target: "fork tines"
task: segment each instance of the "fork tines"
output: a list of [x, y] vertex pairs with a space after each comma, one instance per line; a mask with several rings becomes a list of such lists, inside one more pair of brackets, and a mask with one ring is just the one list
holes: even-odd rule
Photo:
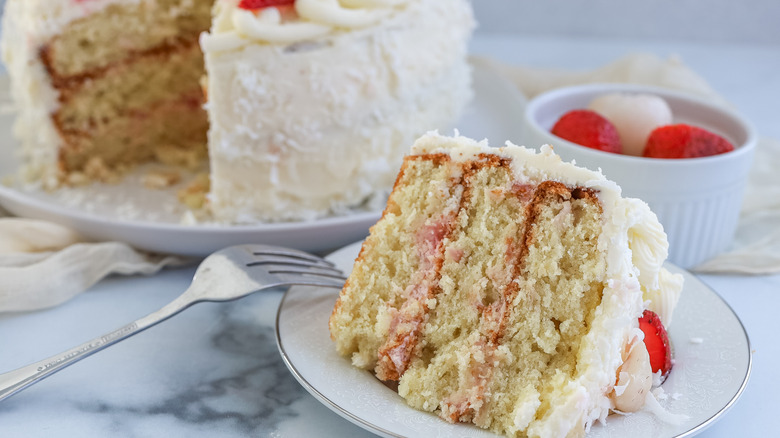
[[[344, 281], [347, 279], [339, 269], [331, 269], [320, 271], [310, 269], [291, 267], [281, 267], [279, 268], [272, 268], [267, 271], [271, 274], [285, 274], [304, 275], [318, 277], [325, 277]], [[309, 268], [318, 269], [325, 269], [316, 266], [312, 266]]]
[[318, 285], [330, 287], [339, 287], [346, 279], [342, 271], [331, 262], [310, 254], [289, 250], [273, 248], [253, 249], [252, 254], [260, 259], [247, 263], [247, 267], [262, 266], [268, 274], [279, 275], [285, 281], [291, 284], [303, 284]]
[[[268, 260], [264, 260], [261, 262], [272, 261], [282, 262], [279, 257], [285, 258], [287, 262], [292, 262], [296, 260], [312, 262], [316, 264], [325, 265], [332, 267], [336, 266], [332, 262], [313, 255], [302, 252], [297, 252], [280, 249], [275, 249], [267, 248], [269, 249], [257, 250], [252, 251], [253, 255], [262, 257], [265, 256], [274, 257]], [[257, 264], [267, 264], [265, 263], [257, 262]]]

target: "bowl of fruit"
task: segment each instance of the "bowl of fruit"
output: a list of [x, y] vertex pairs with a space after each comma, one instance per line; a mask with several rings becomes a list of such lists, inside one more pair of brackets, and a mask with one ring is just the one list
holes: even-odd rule
[[684, 93], [661, 88], [630, 84], [589, 84], [556, 89], [540, 95], [529, 102], [524, 113], [524, 139], [527, 145], [549, 144], [566, 161], [574, 160], [578, 165], [601, 170], [605, 176], [622, 186], [623, 195], [641, 199], [648, 203], [664, 227], [670, 244], [669, 260], [683, 267], [693, 267], [727, 249], [734, 237], [744, 190], [752, 163], [757, 136], [751, 124], [732, 110]]

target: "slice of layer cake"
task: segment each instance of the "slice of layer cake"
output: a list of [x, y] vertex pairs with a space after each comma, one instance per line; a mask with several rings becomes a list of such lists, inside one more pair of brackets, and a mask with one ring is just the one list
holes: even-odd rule
[[596, 419], [604, 419], [612, 409], [635, 410], [641, 407], [653, 379], [638, 324], [648, 297], [662, 297], [668, 310], [679, 295], [682, 280], [661, 268], [668, 244], [660, 224], [644, 202], [620, 197], [620, 189], [601, 174], [563, 162], [545, 145], [541, 153], [511, 145], [497, 149], [462, 137], [450, 138], [431, 133], [419, 139], [404, 162], [381, 220], [372, 228], [333, 311], [329, 327], [339, 353], [351, 358], [353, 365], [371, 370], [382, 380], [399, 381], [398, 392], [412, 407], [437, 413], [450, 422], [467, 422], [511, 436], [563, 437], [581, 435]]

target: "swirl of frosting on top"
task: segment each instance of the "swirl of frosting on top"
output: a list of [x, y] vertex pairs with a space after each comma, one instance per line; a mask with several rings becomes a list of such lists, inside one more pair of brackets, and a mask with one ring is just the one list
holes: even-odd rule
[[289, 44], [321, 37], [333, 32], [337, 29], [357, 29], [373, 25], [391, 14], [397, 8], [406, 4], [411, 0], [295, 0], [294, 13], [290, 16], [288, 8], [284, 14], [276, 7], [267, 7], [255, 10], [249, 10], [239, 7], [235, 0], [220, 0], [216, 10], [215, 25], [210, 33], [202, 37], [201, 41], [204, 51], [226, 51], [240, 48], [254, 41], [275, 44]]
[[302, 18], [309, 21], [325, 23], [335, 27], [350, 28], [359, 28], [371, 25], [379, 21], [390, 13], [390, 9], [385, 5], [374, 5], [369, 3], [379, 3], [381, 2], [366, 0], [360, 1], [352, 0], [353, 4], [364, 3], [356, 8], [349, 8], [344, 6], [337, 0], [297, 0], [295, 4], [295, 9]]
[[654, 289], [658, 287], [658, 273], [668, 254], [668, 245], [663, 228], [647, 205], [642, 202], [635, 202], [637, 213], [642, 219], [629, 229], [629, 245], [631, 249], [633, 262], [639, 268], [640, 278], [640, 283], [645, 287]]
[[408, 0], [340, 0], [341, 5], [348, 8], [365, 8], [388, 7], [393, 7], [402, 5], [408, 2]]
[[256, 14], [250, 11], [238, 8], [233, 11], [232, 22], [239, 35], [254, 39], [274, 43], [289, 43], [314, 38], [325, 35], [331, 31], [330, 26], [309, 22], [297, 22], [283, 23], [281, 14], [277, 8], [269, 7], [261, 10]]

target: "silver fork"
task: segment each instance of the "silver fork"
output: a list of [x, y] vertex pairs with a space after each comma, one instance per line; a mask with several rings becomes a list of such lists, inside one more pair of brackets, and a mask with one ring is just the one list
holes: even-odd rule
[[111, 332], [84, 343], [78, 346], [40, 361], [0, 375], [0, 401], [61, 370], [93, 354], [132, 336], [177, 314], [195, 303], [208, 301], [217, 302], [234, 300], [256, 292], [275, 287], [298, 285], [337, 288], [343, 287], [345, 277], [331, 262], [304, 252], [285, 248], [263, 245], [240, 245], [226, 248], [210, 255], [197, 268], [191, 284], [184, 293], [159, 310]]

